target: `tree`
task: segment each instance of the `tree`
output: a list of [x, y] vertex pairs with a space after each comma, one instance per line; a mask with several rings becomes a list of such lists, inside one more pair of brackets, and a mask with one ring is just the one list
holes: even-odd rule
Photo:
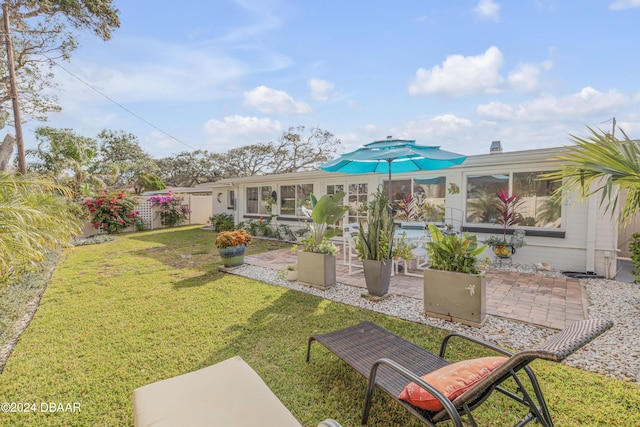
[[71, 129], [57, 129], [49, 127], [38, 127], [35, 132], [38, 143], [37, 148], [26, 150], [26, 156], [34, 159], [28, 166], [28, 170], [47, 175], [57, 183], [63, 182], [66, 175], [71, 174], [75, 184], [76, 188], [80, 188], [89, 175], [88, 168], [96, 155], [98, 146], [96, 140], [76, 135]]
[[620, 140], [613, 135], [603, 131], [596, 131], [588, 126], [591, 135], [585, 138], [569, 135], [576, 145], [568, 147], [568, 153], [550, 159], [560, 162], [561, 170], [543, 175], [543, 179], [563, 180], [561, 185], [553, 195], [560, 196], [576, 191], [585, 198], [601, 191], [603, 196], [601, 203], [605, 204], [606, 211], [613, 213], [620, 204], [619, 196], [627, 189], [628, 193], [617, 219], [624, 225], [640, 211], [640, 148], [637, 141], [632, 140], [621, 130], [624, 138]]
[[137, 179], [134, 185], [134, 190], [135, 194], [140, 194], [145, 191], [150, 191], [163, 190], [167, 188], [160, 178], [156, 175], [145, 172], [141, 172], [137, 177]]
[[43, 260], [47, 252], [69, 246], [71, 237], [81, 232], [80, 225], [77, 214], [77, 205], [71, 203], [65, 198], [70, 196], [70, 189], [41, 178], [34, 178], [8, 174], [0, 172], [0, 282], [15, 276], [33, 264]]
[[299, 126], [295, 128], [292, 127], [282, 135], [278, 142], [273, 144], [274, 150], [274, 156], [272, 160], [272, 173], [289, 173], [293, 172], [314, 170], [319, 165], [328, 161], [333, 157], [341, 143], [341, 141], [328, 131], [320, 129], [316, 127], [310, 129], [309, 133], [305, 134], [305, 126]]
[[321, 164], [326, 162], [333, 157], [341, 143], [332, 133], [318, 128], [311, 128], [307, 134], [305, 126], [298, 126], [283, 133], [277, 142], [273, 142], [250, 145], [232, 149], [225, 153], [216, 155], [216, 163], [223, 178], [270, 174], [291, 173], [291, 172], [312, 170]]
[[140, 147], [137, 141], [137, 137], [133, 134], [120, 131], [102, 130], [98, 136], [100, 143], [98, 163], [97, 161], [92, 168], [94, 173], [114, 174], [111, 184], [120, 187], [126, 187], [133, 186], [137, 180], [138, 175], [144, 172], [154, 174], [158, 172], [158, 167], [156, 161]]
[[172, 186], [185, 187], [191, 187], [198, 184], [217, 180], [219, 175], [217, 157], [213, 154], [205, 150], [196, 150], [191, 152], [185, 151], [180, 153], [174, 157], [167, 157], [157, 161], [159, 170], [158, 174], [165, 184]]
[[[56, 98], [49, 89], [54, 85], [52, 68], [56, 59], [68, 60], [78, 45], [70, 29], [89, 30], [105, 41], [110, 39], [112, 30], [119, 27], [119, 10], [112, 5], [112, 0], [10, 0], [4, 2], [8, 5], [12, 35], [12, 43], [14, 50], [16, 76], [21, 105], [21, 111], [25, 114], [44, 121], [48, 112], [60, 110]], [[3, 59], [0, 63], [0, 106], [5, 104], [5, 110], [10, 111], [11, 95], [9, 89], [9, 79], [6, 63]], [[2, 58], [6, 57], [4, 42], [0, 47]], [[9, 117], [7, 114], [0, 124], [2, 128]]]

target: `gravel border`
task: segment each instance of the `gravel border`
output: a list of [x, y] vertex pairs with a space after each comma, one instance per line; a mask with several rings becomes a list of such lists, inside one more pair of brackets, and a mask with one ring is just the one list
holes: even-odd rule
[[[614, 327], [590, 343], [567, 358], [563, 363], [567, 365], [640, 385], [640, 339], [637, 333], [640, 328], [640, 285], [630, 284], [602, 279], [581, 279], [589, 297], [589, 318], [611, 319], [614, 323]], [[335, 301], [397, 317], [401, 319], [459, 332], [517, 350], [529, 348], [542, 342], [558, 331], [546, 328], [489, 315], [485, 324], [481, 329], [423, 315], [423, 300], [403, 296], [393, 295], [376, 302], [361, 297], [363, 289], [338, 283], [337, 285], [325, 291], [287, 281], [280, 277], [277, 270], [246, 264], [241, 266], [226, 270], [227, 272], [271, 284], [315, 295], [325, 299]], [[541, 272], [533, 266], [514, 265], [502, 267], [506, 270], [526, 272], [556, 276], [562, 275], [558, 271]]]

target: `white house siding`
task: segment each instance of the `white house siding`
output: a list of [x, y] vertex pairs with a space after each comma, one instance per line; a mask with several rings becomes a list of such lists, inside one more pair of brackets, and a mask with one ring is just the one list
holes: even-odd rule
[[[574, 271], [593, 271], [597, 274], [612, 278], [615, 273], [617, 238], [617, 230], [609, 214], [604, 213], [599, 199], [591, 201], [595, 204], [595, 211], [589, 212], [589, 203], [572, 196], [562, 206], [562, 228], [549, 230], [564, 232], [564, 237], [526, 236], [527, 246], [517, 250], [514, 262], [526, 264], [545, 262], [555, 269]], [[445, 202], [447, 222], [457, 222], [452, 216], [464, 214], [467, 190], [467, 176], [472, 175], [489, 175], [503, 172], [507, 173], [551, 171], [557, 168], [548, 159], [562, 153], [563, 148], [546, 149], [479, 155], [470, 157], [461, 165], [445, 170], [393, 174], [392, 180], [445, 176], [448, 186], [453, 182], [461, 189], [458, 194], [447, 194]], [[346, 191], [351, 183], [367, 183], [370, 195], [388, 178], [386, 174], [355, 175], [316, 171], [290, 174], [249, 177], [224, 180], [216, 183], [204, 184], [213, 190], [213, 213], [233, 213], [236, 222], [246, 220], [246, 188], [271, 185], [278, 193], [278, 207], [280, 203], [280, 186], [313, 183], [315, 196], [319, 197], [325, 194], [327, 185], [338, 184], [344, 185]], [[304, 223], [297, 218], [278, 217], [278, 222], [297, 228]], [[227, 198], [229, 189], [234, 189], [237, 202], [235, 210], [229, 208]], [[499, 233], [497, 226], [494, 233], [476, 233], [481, 241], [489, 235]], [[217, 193], [222, 193], [221, 202], [217, 202]], [[273, 213], [280, 213], [277, 206]], [[490, 252], [486, 250], [485, 255], [490, 256]], [[467, 224], [473, 226], [481, 224]]]

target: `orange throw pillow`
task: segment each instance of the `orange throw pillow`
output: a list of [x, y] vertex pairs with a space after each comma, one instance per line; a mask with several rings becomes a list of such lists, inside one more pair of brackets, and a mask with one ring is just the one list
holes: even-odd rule
[[[448, 365], [421, 377], [421, 378], [444, 394], [448, 399], [452, 401], [500, 366], [507, 360], [505, 357], [495, 356], [463, 361]], [[439, 411], [443, 409], [442, 405], [433, 395], [421, 388], [412, 381], [401, 393], [398, 397], [419, 408], [431, 411]]]

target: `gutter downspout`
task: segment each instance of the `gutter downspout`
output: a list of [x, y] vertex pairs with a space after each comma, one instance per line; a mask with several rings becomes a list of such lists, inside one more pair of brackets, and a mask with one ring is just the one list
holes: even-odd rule
[[[595, 257], [596, 241], [597, 219], [598, 203], [597, 205], [596, 195], [592, 194], [588, 199], [587, 212], [587, 227], [585, 263], [587, 273], [593, 273], [595, 270]], [[596, 194], [601, 198], [601, 194], [600, 192]]]

